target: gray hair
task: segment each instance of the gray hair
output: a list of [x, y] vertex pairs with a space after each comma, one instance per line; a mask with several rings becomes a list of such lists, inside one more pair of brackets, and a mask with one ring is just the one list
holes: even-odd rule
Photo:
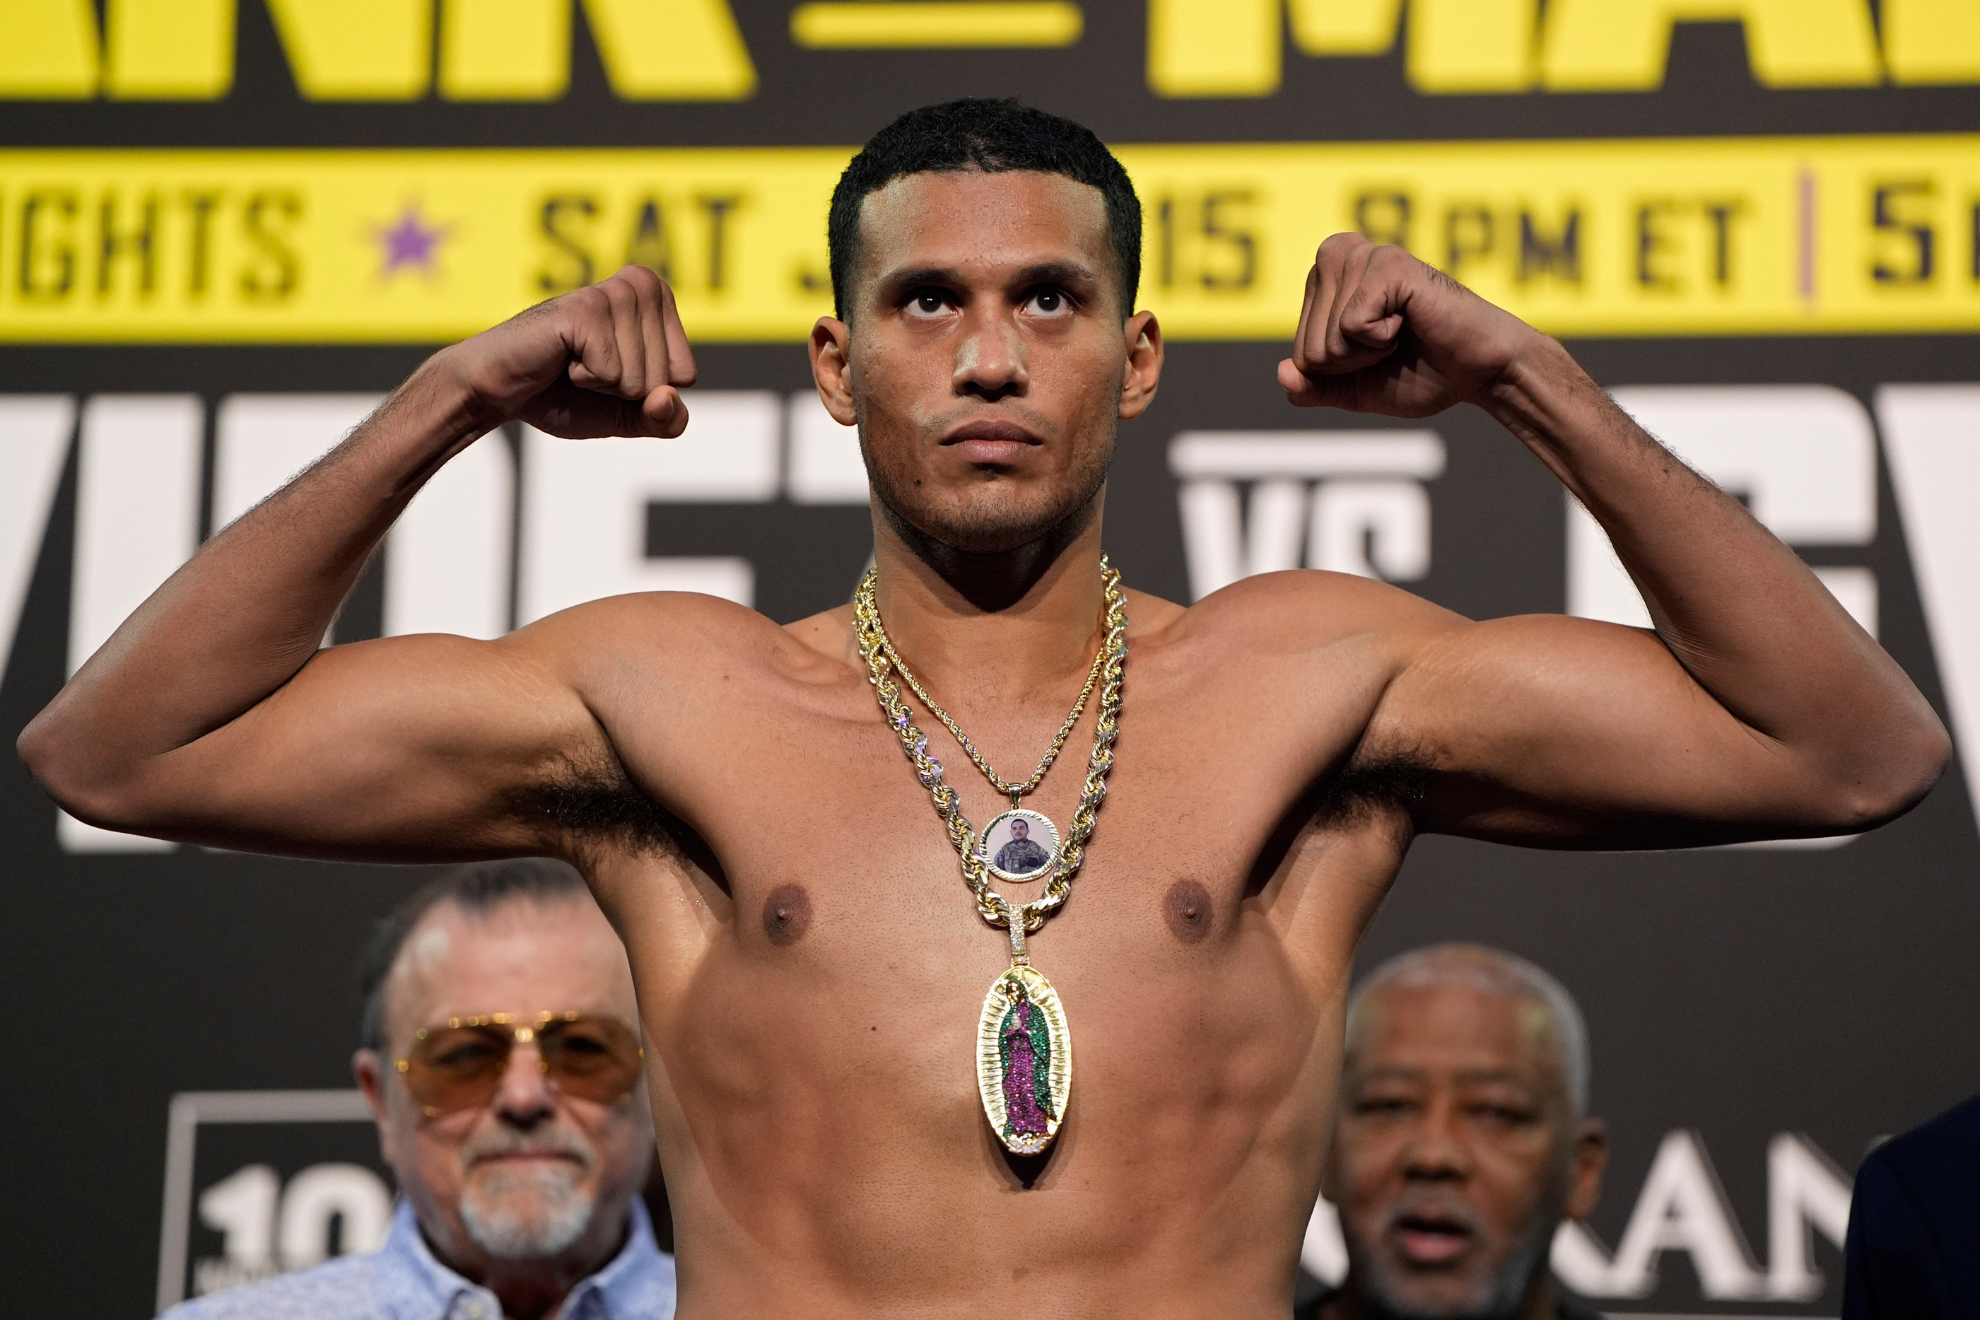
[[364, 1049], [385, 1050], [384, 1004], [386, 983], [408, 936], [431, 909], [449, 901], [477, 919], [510, 902], [528, 900], [540, 903], [589, 897], [585, 882], [575, 869], [561, 861], [544, 858], [521, 858], [470, 865], [448, 872], [410, 895], [379, 923], [360, 954], [357, 980], [361, 1004], [360, 1043]]
[[1590, 1056], [1586, 1023], [1573, 997], [1559, 981], [1535, 964], [1507, 952], [1475, 944], [1447, 943], [1405, 952], [1380, 963], [1357, 987], [1347, 1008], [1347, 1031], [1351, 1037], [1355, 1021], [1370, 994], [1380, 989], [1465, 985], [1487, 992], [1531, 1000], [1543, 1008], [1557, 1041], [1574, 1118], [1585, 1116], [1589, 1106]]

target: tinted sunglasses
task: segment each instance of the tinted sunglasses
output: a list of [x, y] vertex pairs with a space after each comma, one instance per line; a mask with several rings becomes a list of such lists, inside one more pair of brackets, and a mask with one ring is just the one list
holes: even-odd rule
[[540, 1070], [560, 1094], [613, 1104], [628, 1099], [636, 1083], [644, 1054], [634, 1027], [624, 1019], [571, 1012], [532, 1015], [499, 1014], [451, 1019], [418, 1030], [406, 1055], [395, 1061], [412, 1097], [429, 1117], [488, 1104], [497, 1095], [516, 1044], [527, 1042], [536, 1045]]

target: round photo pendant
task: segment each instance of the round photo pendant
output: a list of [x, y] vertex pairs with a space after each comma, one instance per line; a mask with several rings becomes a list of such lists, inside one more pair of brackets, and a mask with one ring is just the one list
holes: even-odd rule
[[1053, 822], [1043, 814], [1026, 808], [1005, 811], [990, 821], [981, 832], [978, 852], [990, 871], [1004, 880], [1016, 882], [1038, 880], [1047, 876], [1057, 861], [1061, 844], [1059, 832]]

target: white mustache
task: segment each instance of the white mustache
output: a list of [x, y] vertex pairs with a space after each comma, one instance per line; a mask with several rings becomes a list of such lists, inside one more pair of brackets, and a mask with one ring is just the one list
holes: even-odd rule
[[467, 1139], [460, 1150], [464, 1164], [469, 1167], [489, 1159], [509, 1155], [537, 1155], [566, 1156], [578, 1161], [587, 1171], [597, 1163], [597, 1151], [582, 1134], [562, 1126], [547, 1126], [524, 1132], [502, 1124]]

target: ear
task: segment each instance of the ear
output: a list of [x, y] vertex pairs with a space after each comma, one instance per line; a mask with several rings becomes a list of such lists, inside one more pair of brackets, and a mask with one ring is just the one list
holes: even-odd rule
[[1164, 359], [1162, 333], [1153, 312], [1143, 311], [1128, 319], [1124, 326], [1127, 350], [1118, 415], [1123, 420], [1133, 419], [1145, 411], [1155, 396]]
[[385, 1060], [376, 1051], [361, 1048], [352, 1055], [353, 1073], [378, 1129], [382, 1156], [388, 1165], [397, 1167], [395, 1144], [386, 1093]]
[[808, 345], [816, 386], [827, 410], [841, 425], [852, 426], [856, 421], [850, 376], [849, 346], [850, 330], [846, 323], [831, 317], [821, 317], [813, 328]]
[[1601, 1119], [1590, 1118], [1582, 1120], [1576, 1133], [1570, 1173], [1570, 1183], [1565, 1212], [1570, 1219], [1583, 1219], [1592, 1212], [1598, 1202], [1608, 1153], [1607, 1147], [1606, 1126]]

